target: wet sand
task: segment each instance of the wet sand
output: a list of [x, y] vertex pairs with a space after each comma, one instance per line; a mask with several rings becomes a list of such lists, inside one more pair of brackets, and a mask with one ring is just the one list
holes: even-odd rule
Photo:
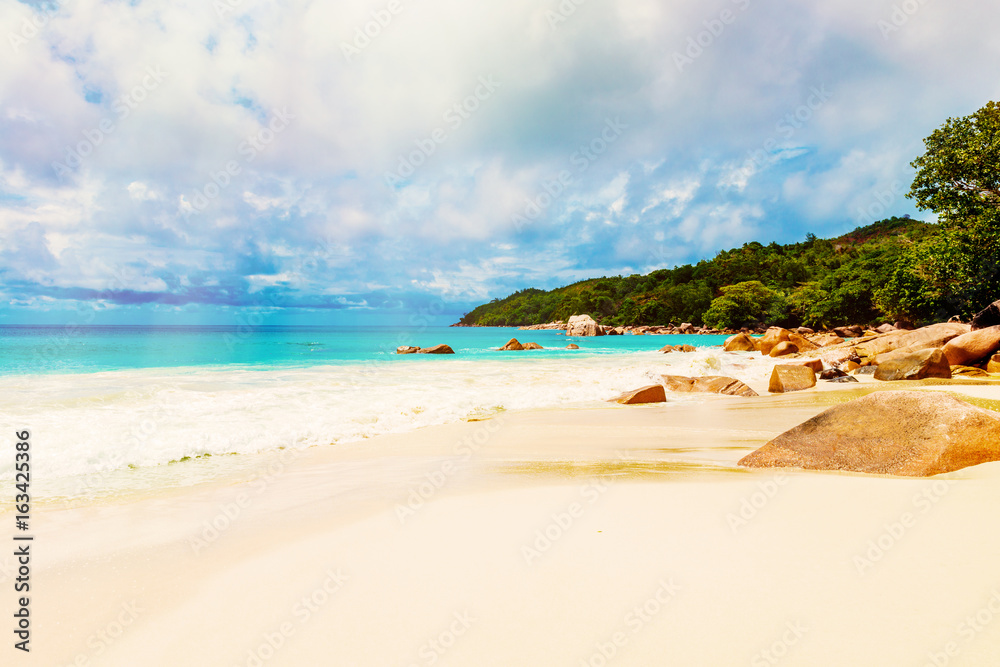
[[[36, 510], [32, 581], [32, 665], [856, 665], [993, 665], [1000, 650], [1000, 550], [1000, 462], [925, 480], [797, 471], [748, 471], [735, 461], [776, 435], [830, 406], [873, 389], [866, 384], [750, 399], [723, 397], [639, 407], [608, 406], [509, 413], [485, 421], [453, 424], [351, 444], [263, 456], [219, 482], [86, 504], [43, 504]], [[997, 386], [924, 388], [973, 393], [981, 403], [1000, 399]], [[9, 557], [3, 564], [3, 613], [14, 608]]]

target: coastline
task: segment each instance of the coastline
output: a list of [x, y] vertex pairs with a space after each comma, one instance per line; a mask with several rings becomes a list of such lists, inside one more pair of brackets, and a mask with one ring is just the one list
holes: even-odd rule
[[[919, 664], [954, 640], [962, 651], [950, 664], [986, 665], [1000, 647], [1000, 624], [988, 625], [967, 643], [957, 626], [987, 603], [1000, 581], [992, 572], [1000, 547], [991, 517], [1000, 507], [1000, 462], [923, 480], [789, 470], [753, 471], [735, 467], [737, 459], [825, 408], [877, 388], [867, 384], [748, 399], [711, 396], [700, 402], [512, 411], [491, 419], [442, 425], [330, 447], [312, 447], [287, 460], [274, 453], [257, 456], [256, 465], [207, 484], [85, 506], [38, 508], [35, 576], [46, 584], [33, 597], [35, 658], [47, 664], [299, 665], [324, 663], [425, 665], [596, 664], [610, 652], [619, 664], [755, 664], [782, 651], [783, 664]], [[1000, 399], [1000, 387], [973, 385], [964, 390], [991, 400]], [[905, 383], [906, 388], [955, 391], [955, 387]]]

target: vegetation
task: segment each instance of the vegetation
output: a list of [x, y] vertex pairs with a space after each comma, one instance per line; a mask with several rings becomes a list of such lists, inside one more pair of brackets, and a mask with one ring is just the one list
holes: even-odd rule
[[1000, 105], [992, 102], [971, 116], [949, 120], [925, 140], [926, 152], [911, 164], [918, 170], [909, 195], [920, 209], [936, 212], [939, 224], [929, 224], [905, 218], [892, 218], [861, 227], [839, 238], [824, 240], [809, 234], [803, 243], [785, 245], [752, 243], [719, 253], [713, 259], [642, 275], [601, 277], [549, 291], [529, 289], [478, 307], [463, 317], [460, 323], [490, 326], [539, 324], [586, 312], [605, 325], [645, 325], [689, 322], [718, 328], [769, 325], [825, 327], [903, 319], [919, 324], [945, 320], [954, 315], [967, 318], [1000, 297]]
[[885, 312], [912, 314], [916, 319], [937, 320], [957, 315], [967, 318], [1000, 297], [1000, 104], [992, 102], [968, 117], [949, 120], [925, 140], [926, 152], [912, 163], [917, 173], [908, 196], [916, 201], [918, 208], [935, 212], [939, 219], [937, 232], [910, 247], [877, 296], [878, 303]]
[[885, 273], [912, 245], [931, 233], [933, 226], [905, 218], [893, 218], [862, 227], [838, 239], [822, 240], [810, 235], [805, 242], [789, 245], [750, 243], [736, 249], [721, 252], [711, 260], [640, 275], [605, 277], [588, 280], [550, 291], [528, 289], [478, 307], [463, 317], [460, 323], [495, 326], [539, 324], [586, 312], [605, 325], [645, 325], [689, 322], [699, 325], [737, 328], [758, 323], [825, 327], [851, 323], [867, 323], [886, 318], [875, 304], [875, 293], [885, 282]]

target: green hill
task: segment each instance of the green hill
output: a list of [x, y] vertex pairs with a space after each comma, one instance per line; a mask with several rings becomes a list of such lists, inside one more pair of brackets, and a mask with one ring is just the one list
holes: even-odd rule
[[[476, 308], [461, 318], [462, 325], [501, 326], [540, 324], [587, 312], [604, 325], [646, 325], [690, 322], [701, 326], [709, 314], [709, 324], [736, 326], [742, 322], [720, 321], [720, 305], [708, 313], [714, 299], [726, 295], [732, 312], [737, 310], [748, 325], [753, 319], [768, 324], [826, 327], [857, 323], [865, 324], [887, 319], [889, 310], [881, 310], [877, 292], [886, 284], [904, 250], [934, 231], [932, 225], [907, 218], [892, 218], [859, 228], [836, 239], [818, 239], [812, 234], [802, 243], [784, 245], [749, 243], [740, 248], [719, 252], [713, 259], [643, 275], [604, 277], [587, 280], [549, 291], [526, 289]], [[741, 308], [751, 292], [754, 297], [767, 298], [760, 311]]]

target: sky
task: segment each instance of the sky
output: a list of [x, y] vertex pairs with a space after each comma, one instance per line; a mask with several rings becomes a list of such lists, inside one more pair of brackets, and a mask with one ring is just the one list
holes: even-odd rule
[[751, 241], [784, 243], [838, 235], [892, 214], [933, 220], [905, 198], [924, 137], [950, 117], [965, 116], [1000, 96], [1000, 14], [988, 0], [787, 0], [493, 0], [353, 0], [337, 2], [290, 0], [65, 0], [49, 3], [2, 0], [0, 12], [0, 323], [98, 324], [103, 323], [448, 324], [476, 305], [527, 287], [552, 288], [586, 278], [640, 273], [697, 261]]

